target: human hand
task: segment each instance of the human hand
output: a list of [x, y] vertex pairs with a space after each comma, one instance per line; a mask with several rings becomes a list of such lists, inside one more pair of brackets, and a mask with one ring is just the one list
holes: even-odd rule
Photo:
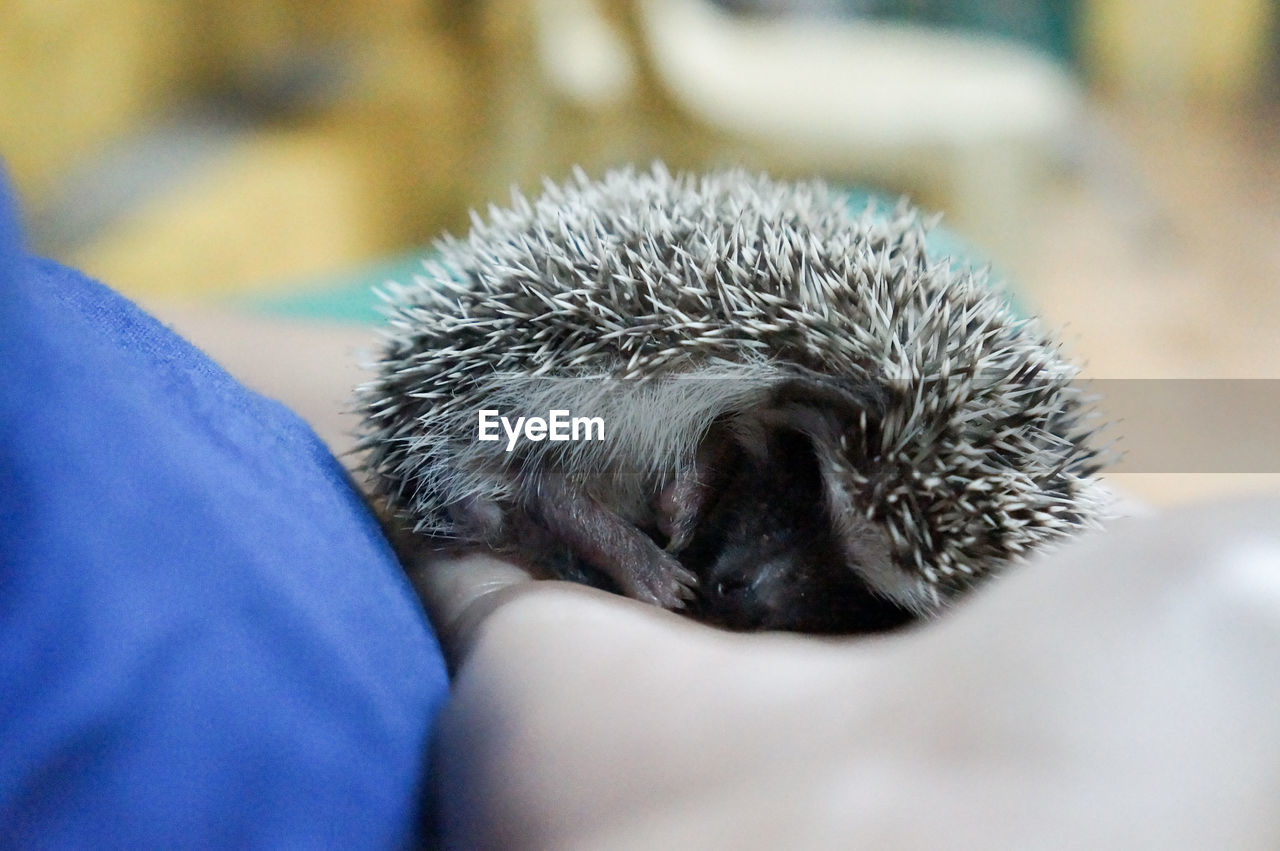
[[942, 619], [890, 636], [833, 640], [785, 634], [731, 634], [616, 596], [560, 582], [533, 582], [515, 568], [483, 555], [437, 560], [416, 566], [416, 579], [458, 674], [437, 736], [433, 791], [446, 845], [462, 847], [631, 848], [779, 848], [1280, 847], [1280, 721], [1280, 501], [1226, 503], [1118, 524], [992, 583]]

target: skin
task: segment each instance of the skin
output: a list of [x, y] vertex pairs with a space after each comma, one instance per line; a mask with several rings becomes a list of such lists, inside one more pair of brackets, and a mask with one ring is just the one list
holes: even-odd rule
[[563, 582], [534, 582], [513, 566], [482, 555], [420, 561], [412, 571], [455, 670], [454, 690], [435, 740], [432, 797], [446, 847], [575, 849], [845, 847], [880, 848], [1272, 848], [1280, 846], [1280, 727], [1275, 716], [1280, 697], [1280, 500], [1198, 507], [1161, 517], [1121, 521], [987, 587], [942, 619], [884, 636], [832, 639], [773, 633], [739, 634], [716, 629], [635, 601]]
[[670, 609], [683, 609], [693, 597], [697, 581], [695, 576], [636, 527], [617, 516], [586, 494], [571, 487], [559, 476], [547, 475], [539, 481], [539, 519], [554, 540], [568, 547], [577, 557], [600, 570], [628, 597]]

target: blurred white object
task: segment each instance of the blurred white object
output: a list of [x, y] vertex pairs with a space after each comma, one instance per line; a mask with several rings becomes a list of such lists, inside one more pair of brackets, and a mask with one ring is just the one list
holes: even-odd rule
[[627, 46], [619, 34], [599, 12], [592, 0], [537, 0], [534, 11], [538, 31], [541, 63], [552, 84], [562, 93], [585, 105], [596, 106], [623, 100], [636, 83], [633, 63], [627, 52]]
[[640, 6], [658, 69], [675, 97], [709, 121], [744, 133], [775, 140], [792, 149], [839, 164], [853, 155], [849, 147], [865, 149], [935, 146], [966, 148], [1006, 139], [1043, 140], [1069, 126], [1077, 95], [1069, 79], [1055, 65], [1031, 51], [1009, 43], [903, 25], [796, 18], [750, 20], [727, 15], [703, 0], [641, 0]]
[[[717, 133], [750, 144], [761, 166], [786, 173], [813, 173], [923, 189], [931, 202], [944, 204], [953, 221], [1007, 264], [1015, 260], [1023, 223], [1032, 206], [1036, 187], [1078, 123], [1083, 98], [1071, 75], [1046, 56], [1008, 42], [878, 22], [806, 17], [751, 19], [728, 14], [705, 0], [538, 0], [543, 64], [564, 95], [586, 106], [621, 100], [629, 86], [648, 84], [679, 113]], [[572, 17], [593, 22], [576, 28], [574, 49], [566, 49], [565, 22]], [[600, 34], [591, 46], [582, 36], [592, 31]]]

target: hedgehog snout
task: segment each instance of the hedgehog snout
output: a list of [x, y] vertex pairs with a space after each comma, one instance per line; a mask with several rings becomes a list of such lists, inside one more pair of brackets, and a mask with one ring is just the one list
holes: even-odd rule
[[773, 547], [773, 552], [767, 552], [770, 536], [762, 535], [761, 550], [733, 545], [724, 551], [702, 580], [703, 605], [709, 620], [730, 629], [745, 630], [788, 628], [788, 621], [796, 606], [790, 597], [804, 595], [795, 586], [798, 559], [795, 551]]

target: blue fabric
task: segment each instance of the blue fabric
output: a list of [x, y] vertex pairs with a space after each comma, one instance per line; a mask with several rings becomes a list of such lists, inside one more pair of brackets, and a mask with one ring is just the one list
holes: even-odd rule
[[198, 351], [124, 299], [72, 270], [22, 254], [9, 199], [0, 179], [0, 847], [396, 847], [415, 840], [429, 731], [446, 692], [446, 673], [434, 638], [375, 521], [339, 465], [308, 427], [283, 406], [247, 391]]

